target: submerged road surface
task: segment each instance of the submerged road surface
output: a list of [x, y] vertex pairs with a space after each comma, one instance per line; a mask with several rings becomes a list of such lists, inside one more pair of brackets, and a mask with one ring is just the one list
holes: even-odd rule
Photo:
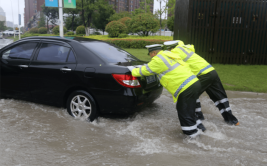
[[9, 44], [13, 42], [13, 40], [9, 39], [0, 39], [0, 49]]
[[230, 126], [225, 124], [219, 112], [210, 99], [205, 95], [201, 96], [202, 107], [206, 120], [203, 122], [207, 129], [205, 133], [195, 140], [189, 140], [185, 139], [182, 133], [177, 116], [175, 105], [172, 101], [171, 97], [165, 90], [162, 96], [150, 106], [132, 116], [124, 118], [101, 118], [96, 122], [89, 122], [76, 120], [69, 116], [65, 109], [47, 106], [18, 100], [8, 99], [1, 99], [0, 102], [0, 165], [43, 165], [47, 166], [62, 165], [83, 165], [98, 166], [102, 165], [115, 166], [163, 166], [192, 165], [196, 166], [203, 165], [237, 166], [252, 165], [267, 166], [267, 94], [262, 94], [235, 92], [227, 92], [233, 112], [240, 121], [240, 126]]

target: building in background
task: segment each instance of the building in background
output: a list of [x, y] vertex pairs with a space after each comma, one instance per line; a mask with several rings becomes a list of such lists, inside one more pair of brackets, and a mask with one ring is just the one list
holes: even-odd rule
[[3, 9], [0, 7], [0, 21], [4, 21], [4, 25], [6, 26], [6, 15]]
[[6, 27], [12, 27], [13, 29], [13, 22], [9, 21], [6, 21]]
[[[143, 0], [109, 0], [109, 4], [113, 6], [114, 9], [117, 13], [122, 11], [126, 11], [130, 12], [135, 10], [136, 9], [140, 7], [140, 2], [145, 1]], [[154, 0], [152, 0], [151, 4], [147, 4], [150, 5], [150, 9], [151, 13], [153, 13], [154, 5]]]
[[39, 18], [37, 17], [40, 17], [40, 13], [42, 10], [41, 6], [45, 3], [45, 0], [23, 0], [25, 1], [24, 16], [24, 22], [25, 30], [29, 30], [31, 28], [38, 26], [37, 21]]

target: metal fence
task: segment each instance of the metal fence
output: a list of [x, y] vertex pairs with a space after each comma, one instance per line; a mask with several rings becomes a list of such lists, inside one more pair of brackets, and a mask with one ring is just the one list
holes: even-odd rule
[[[184, 38], [189, 43], [195, 45], [196, 51], [198, 54], [202, 56], [211, 63], [236, 64], [267, 64], [267, 0], [177, 0], [176, 7], [176, 15], [179, 14], [175, 19], [174, 39]], [[180, 2], [181, 5], [184, 1], [188, 13], [184, 14], [178, 11]], [[183, 28], [186, 33], [179, 35], [179, 29], [183, 32]], [[180, 25], [183, 23], [187, 25]]]

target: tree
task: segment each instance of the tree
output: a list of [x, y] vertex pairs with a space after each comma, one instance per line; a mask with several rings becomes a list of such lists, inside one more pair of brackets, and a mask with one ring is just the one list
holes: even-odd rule
[[8, 29], [7, 28], [4, 24], [4, 21], [0, 21], [0, 31], [4, 31]]
[[40, 18], [38, 24], [38, 28], [45, 27], [45, 18], [42, 12], [40, 14]]
[[110, 17], [108, 20], [109, 22], [113, 21], [117, 21], [122, 18], [127, 17], [131, 18], [132, 16], [129, 12], [125, 11], [121, 11], [123, 12], [116, 13], [111, 16]]
[[77, 27], [83, 24], [82, 20], [80, 16], [75, 16], [74, 21], [72, 21], [72, 17], [73, 19], [72, 15], [67, 15], [69, 16], [64, 17], [64, 23], [67, 29], [70, 30], [70, 29], [74, 31], [75, 31]]
[[[157, 9], [156, 12], [158, 14], [160, 21], [160, 36], [161, 36], [162, 22], [162, 18], [163, 12], [164, 14], [167, 10], [166, 2], [167, 4], [166, 0], [157, 0], [160, 4], [160, 9]], [[165, 6], [161, 6], [163, 5], [164, 2], [165, 4]]]
[[150, 34], [148, 33], [153, 33], [157, 32], [157, 31], [159, 27], [159, 21], [150, 13], [145, 13], [137, 15], [136, 16], [132, 18], [132, 19], [128, 25], [132, 32], [137, 33], [141, 36], [147, 36]]
[[105, 29], [106, 25], [110, 22], [108, 20], [115, 12], [111, 5], [108, 4], [108, 1], [103, 0], [100, 0], [99, 4], [98, 2], [98, 11], [94, 13], [93, 18], [93, 23], [97, 29], [103, 30], [102, 31], [104, 36], [104, 34]]
[[90, 29], [92, 21], [92, 17], [93, 13], [97, 10], [97, 1], [93, 0], [77, 0], [76, 5], [77, 3], [77, 9], [81, 11], [81, 13], [83, 24], [85, 27], [86, 32], [86, 36], [89, 36], [90, 34]]
[[168, 0], [167, 4], [168, 8], [168, 14], [174, 15], [175, 14], [175, 10], [176, 0]]
[[50, 7], [45, 7], [45, 5], [42, 5], [43, 13], [46, 17], [47, 25], [47, 34], [49, 31], [49, 22], [51, 22], [54, 26], [58, 18], [58, 8]]
[[140, 8], [136, 10], [138, 11], [136, 12], [145, 13], [151, 13], [150, 10], [150, 4], [151, 4], [153, 0], [141, 0], [140, 3]]
[[167, 22], [167, 26], [170, 30], [171, 31], [175, 30], [174, 29], [174, 16], [170, 16], [172, 17], [169, 17]]
[[[65, 8], [64, 7], [63, 12], [68, 14], [68, 17], [72, 18], [71, 19], [71, 28], [67, 28], [70, 29], [72, 29], [73, 32], [75, 30], [77, 26], [75, 28], [75, 18], [77, 18], [80, 11], [78, 8], [72, 9], [74, 8]], [[77, 22], [77, 19], [76, 20]], [[66, 22], [65, 23], [66, 25]]]

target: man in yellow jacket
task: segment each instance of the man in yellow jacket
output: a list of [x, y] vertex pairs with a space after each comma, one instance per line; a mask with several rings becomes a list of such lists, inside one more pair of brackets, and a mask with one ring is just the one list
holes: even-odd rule
[[164, 87], [172, 94], [174, 103], [178, 100], [176, 107], [181, 126], [183, 133], [193, 138], [200, 134], [201, 132], [198, 128], [202, 121], [196, 119], [195, 113], [196, 101], [199, 95], [199, 91], [201, 87], [201, 85], [198, 79], [191, 71], [188, 65], [179, 58], [174, 54], [169, 51], [162, 51], [162, 45], [156, 44], [152, 45], [146, 46], [152, 59], [149, 63], [137, 68], [132, 67], [128, 67], [131, 71], [133, 76], [138, 77], [156, 75], [160, 81], [161, 85]]
[[[165, 42], [164, 44], [167, 48], [167, 49], [176, 54], [178, 58], [180, 58], [189, 65], [189, 66], [191, 70], [197, 77], [201, 83], [201, 86], [200, 95], [205, 91], [213, 101], [221, 113], [224, 119], [228, 124], [239, 125], [239, 123], [237, 119], [232, 113], [227, 96], [219, 77], [215, 69], [204, 59], [197, 54], [195, 52], [194, 46], [192, 45], [184, 45], [183, 41], [177, 40], [179, 41], [173, 41]], [[199, 99], [197, 99], [196, 103], [197, 101], [196, 113], [199, 119], [204, 119], [204, 117], [201, 111], [201, 107]]]

